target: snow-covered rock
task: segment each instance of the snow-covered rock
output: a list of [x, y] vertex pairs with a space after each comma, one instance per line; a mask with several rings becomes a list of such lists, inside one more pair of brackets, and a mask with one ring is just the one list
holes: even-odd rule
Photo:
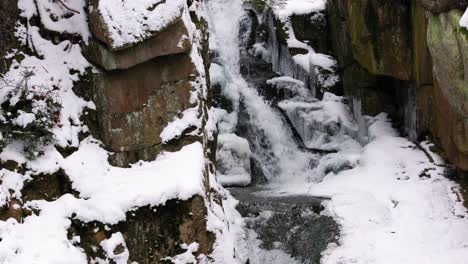
[[251, 184], [251, 174], [250, 159], [252, 154], [250, 148], [249, 143], [246, 139], [239, 137], [234, 134], [221, 134], [218, 136], [217, 159], [218, 170], [217, 175], [218, 182], [224, 186], [245, 186]]
[[307, 148], [330, 151], [341, 149], [350, 146], [343, 142], [349, 142], [352, 146], [356, 142], [351, 138], [356, 138], [358, 130], [357, 124], [350, 113], [349, 107], [343, 102], [344, 98], [329, 93], [325, 93], [322, 101], [314, 102], [309, 102], [301, 100], [291, 99], [279, 102], [278, 105], [284, 112], [300, 136], [304, 144]]
[[121, 50], [151, 37], [167, 28], [181, 19], [186, 3], [182, 0], [173, 0], [169, 1], [157, 0], [125, 0], [116, 2], [112, 0], [94, 0], [90, 2], [90, 27], [93, 33], [97, 38], [105, 43], [113, 50]]

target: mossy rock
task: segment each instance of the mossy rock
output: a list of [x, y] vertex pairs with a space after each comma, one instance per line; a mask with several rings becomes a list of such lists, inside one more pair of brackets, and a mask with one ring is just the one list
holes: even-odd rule
[[434, 74], [437, 79], [443, 95], [454, 108], [456, 112], [464, 116], [468, 116], [468, 36], [460, 26], [459, 22], [463, 12], [457, 10], [453, 10], [446, 13], [442, 13], [438, 15], [430, 15], [429, 20], [427, 36], [427, 42], [433, 59], [434, 67]]
[[373, 74], [390, 76], [402, 80], [408, 80], [410, 77], [410, 26], [409, 16], [410, 8], [404, 2], [387, 0], [357, 0], [347, 2], [348, 27], [352, 48], [354, 58], [364, 67]]
[[93, 222], [85, 223], [73, 218], [71, 227], [68, 231], [68, 237], [80, 236], [81, 240], [79, 244], [84, 250], [89, 259], [98, 257], [105, 260], [105, 254], [100, 246], [100, 242], [109, 238], [114, 232], [121, 232], [124, 238], [125, 242], [130, 254], [129, 259], [129, 263], [135, 261], [141, 264], [163, 263], [162, 258], [174, 256], [186, 252], [181, 247], [182, 243], [191, 244], [193, 241], [199, 243], [199, 249], [197, 254], [201, 254], [210, 255], [215, 239], [215, 235], [207, 230], [207, 211], [204, 199], [198, 195], [186, 201], [170, 200], [164, 205], [156, 207], [145, 206], [126, 213], [126, 220], [114, 225], [105, 225], [99, 222]]

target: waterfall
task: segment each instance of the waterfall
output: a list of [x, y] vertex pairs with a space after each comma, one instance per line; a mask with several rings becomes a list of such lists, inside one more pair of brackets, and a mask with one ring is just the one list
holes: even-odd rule
[[[209, 0], [207, 6], [211, 31], [210, 42], [211, 48], [219, 56], [216, 60], [223, 69], [224, 80], [221, 86], [222, 94], [232, 99], [233, 111], [237, 116], [241, 110], [240, 103], [249, 117], [249, 124], [255, 126], [249, 132], [254, 133], [249, 139], [251, 145], [253, 158], [260, 167], [264, 175], [270, 183], [292, 184], [308, 182], [313, 173], [311, 164], [316, 159], [316, 155], [300, 148], [294, 138], [293, 133], [285, 117], [259, 94], [257, 87], [246, 81], [240, 72], [241, 50], [239, 37], [240, 23], [242, 19], [246, 14], [242, 6], [242, 1], [222, 0]], [[235, 133], [234, 125], [227, 129], [221, 127], [220, 132]]]

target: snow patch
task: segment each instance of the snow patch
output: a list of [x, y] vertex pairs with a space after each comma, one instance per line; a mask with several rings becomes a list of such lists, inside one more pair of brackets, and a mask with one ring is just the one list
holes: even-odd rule
[[274, 11], [276, 16], [281, 20], [284, 20], [288, 18], [293, 15], [303, 15], [312, 13], [322, 11], [326, 9], [327, 0], [286, 0], [284, 6], [277, 7]]
[[120, 1], [108, 0], [99, 0], [98, 10], [107, 26], [108, 32], [112, 40], [113, 48], [117, 49], [132, 43], [137, 43], [150, 37], [155, 33], [163, 30], [180, 18], [184, 9], [185, 3], [183, 0], [172, 0], [168, 1], [160, 0], [124, 0]]
[[[107, 257], [112, 260], [117, 264], [127, 264], [128, 262], [129, 256], [129, 252], [126, 246], [123, 236], [120, 232], [116, 232], [118, 233], [113, 233], [109, 239], [106, 239], [100, 242], [100, 245], [103, 249], [106, 254]], [[118, 248], [120, 247], [123, 251], [121, 252], [115, 252], [120, 249]]]
[[468, 7], [467, 9], [463, 15], [460, 20], [460, 26], [465, 27], [467, 30], [468, 28]]

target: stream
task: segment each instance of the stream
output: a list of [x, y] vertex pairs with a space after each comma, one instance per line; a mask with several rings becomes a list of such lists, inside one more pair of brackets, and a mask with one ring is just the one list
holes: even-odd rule
[[[307, 149], [299, 136], [286, 116], [278, 106], [278, 102], [291, 97], [288, 93], [266, 82], [281, 75], [272, 70], [272, 65], [250, 51], [258, 34], [258, 23], [242, 9], [241, 1], [210, 0], [207, 4], [210, 20], [217, 22], [210, 25], [211, 31], [210, 45], [214, 55], [211, 70], [212, 80], [214, 84], [215, 106], [221, 109], [222, 117], [219, 121], [220, 139], [226, 134], [235, 139], [230, 147], [236, 150], [246, 139], [250, 149], [249, 158], [241, 155], [227, 157], [219, 162], [218, 166], [227, 167], [226, 172], [235, 168], [238, 174], [249, 174], [250, 182], [247, 187], [229, 188], [230, 192], [239, 202], [237, 209], [246, 221], [246, 235], [250, 247], [257, 248], [250, 251], [248, 258], [250, 264], [271, 263], [319, 263], [322, 253], [330, 243], [337, 243], [339, 229], [332, 217], [325, 214], [322, 202], [328, 198], [308, 196], [305, 188], [315, 177], [315, 170], [322, 154]], [[229, 164], [231, 158], [234, 164]]]

